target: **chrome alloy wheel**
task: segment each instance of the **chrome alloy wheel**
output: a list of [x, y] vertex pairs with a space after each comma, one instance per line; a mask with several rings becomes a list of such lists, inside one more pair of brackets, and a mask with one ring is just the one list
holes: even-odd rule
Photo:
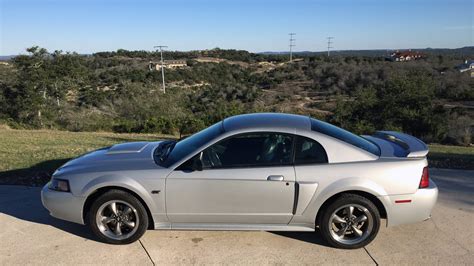
[[117, 240], [121, 240], [126, 239], [133, 235], [137, 230], [140, 222], [138, 217], [137, 210], [128, 203], [124, 201], [118, 200], [111, 200], [101, 205], [96, 214], [96, 224], [101, 233], [105, 236], [112, 239]]
[[372, 231], [374, 226], [373, 217], [367, 208], [357, 204], [349, 204], [340, 207], [333, 212], [329, 220], [330, 234], [334, 240], [340, 243], [348, 245], [353, 245], [361, 242], [368, 238]]

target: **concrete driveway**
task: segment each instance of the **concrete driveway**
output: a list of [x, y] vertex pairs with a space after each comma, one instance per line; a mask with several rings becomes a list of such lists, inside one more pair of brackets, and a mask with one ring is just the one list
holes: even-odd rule
[[25, 264], [205, 264], [213, 263], [226, 264], [384, 264], [474, 264], [474, 171], [431, 169], [431, 175], [440, 188], [440, 197], [431, 220], [417, 224], [386, 228], [382, 228], [374, 242], [365, 248], [356, 250], [339, 250], [326, 246], [318, 232], [310, 233], [193, 231], [148, 231], [140, 241], [126, 246], [107, 245], [96, 241], [86, 227], [52, 218], [42, 206], [40, 200], [40, 189], [17, 186], [0, 186], [0, 265]]

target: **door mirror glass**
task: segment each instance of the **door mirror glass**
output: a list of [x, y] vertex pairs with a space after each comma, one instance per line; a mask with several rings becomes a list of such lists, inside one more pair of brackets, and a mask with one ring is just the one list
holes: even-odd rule
[[202, 171], [203, 169], [203, 164], [201, 159], [202, 155], [202, 152], [198, 154], [185, 162], [175, 169], [178, 170], [190, 172], [195, 171]]

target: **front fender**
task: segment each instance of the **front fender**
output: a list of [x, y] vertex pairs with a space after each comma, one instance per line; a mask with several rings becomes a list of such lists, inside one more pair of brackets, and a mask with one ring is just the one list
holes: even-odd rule
[[81, 195], [87, 198], [93, 193], [99, 189], [109, 187], [118, 187], [126, 189], [131, 191], [138, 195], [145, 203], [149, 209], [152, 214], [156, 212], [157, 208], [155, 203], [148, 192], [142, 184], [131, 178], [121, 175], [114, 174], [112, 175], [106, 175], [95, 178], [85, 185], [81, 191]]

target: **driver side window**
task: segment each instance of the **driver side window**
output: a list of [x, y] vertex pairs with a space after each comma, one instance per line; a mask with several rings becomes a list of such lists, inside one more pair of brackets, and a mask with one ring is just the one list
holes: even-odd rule
[[235, 136], [229, 138], [221, 141], [211, 146], [204, 150], [201, 157], [203, 168], [227, 168], [261, 166], [284, 165], [291, 164], [292, 160], [293, 137], [282, 133], [261, 132], [263, 133], [248, 133]]

